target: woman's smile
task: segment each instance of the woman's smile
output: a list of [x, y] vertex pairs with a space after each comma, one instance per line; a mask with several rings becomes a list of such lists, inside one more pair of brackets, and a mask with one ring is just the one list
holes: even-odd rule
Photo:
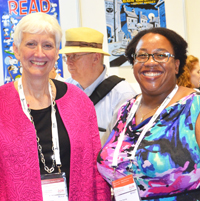
[[46, 61], [44, 62], [32, 61], [31, 62], [31, 63], [36, 65], [41, 66], [45, 65], [47, 62]]
[[147, 71], [143, 71], [142, 74], [147, 77], [151, 77], [151, 78], [159, 76], [163, 73], [161, 72], [157, 72], [159, 71], [154, 72], [150, 71], [152, 72]]

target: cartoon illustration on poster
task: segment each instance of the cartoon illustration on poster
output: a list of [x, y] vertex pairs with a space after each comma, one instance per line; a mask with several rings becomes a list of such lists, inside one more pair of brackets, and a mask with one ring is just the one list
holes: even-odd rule
[[[13, 51], [12, 42], [13, 44], [13, 36], [15, 28], [20, 19], [26, 15], [33, 12], [43, 12], [52, 15], [59, 20], [59, 0], [0, 0], [0, 8], [1, 26], [1, 30], [2, 52], [2, 60], [4, 77], [4, 83], [7, 83], [17, 79], [21, 76], [22, 70], [22, 69], [19, 62], [15, 57]], [[56, 63], [57, 72], [62, 76], [63, 74], [62, 62], [62, 58], [59, 58]]]
[[150, 28], [155, 27], [166, 27], [165, 4], [164, 0], [105, 0], [106, 20], [107, 31], [109, 52], [111, 54], [110, 59], [110, 67], [126, 66], [130, 65], [124, 55], [126, 46], [130, 41], [139, 31]]

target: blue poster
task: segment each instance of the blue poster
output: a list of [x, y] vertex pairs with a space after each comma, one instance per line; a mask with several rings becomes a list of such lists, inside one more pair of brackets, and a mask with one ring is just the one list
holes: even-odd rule
[[166, 27], [165, 4], [164, 0], [105, 0], [106, 20], [106, 24], [108, 40], [108, 44], [109, 52], [111, 56], [109, 57], [110, 61], [110, 67], [115, 67], [131, 65], [127, 61], [126, 57], [124, 55], [126, 47], [130, 41], [139, 31], [150, 28], [157, 27]]
[[[60, 23], [59, 14], [59, 0], [0, 0], [0, 8], [1, 26], [1, 30], [2, 52], [2, 63], [4, 76], [4, 83], [7, 83], [15, 80], [21, 76], [22, 71], [20, 67], [20, 63], [18, 61], [15, 57], [13, 51], [12, 42], [13, 44], [13, 36], [16, 25], [17, 25], [21, 18], [30, 13], [37, 12], [42, 12], [55, 16]], [[60, 57], [55, 64], [57, 68], [57, 71], [62, 77], [63, 75], [62, 58]]]

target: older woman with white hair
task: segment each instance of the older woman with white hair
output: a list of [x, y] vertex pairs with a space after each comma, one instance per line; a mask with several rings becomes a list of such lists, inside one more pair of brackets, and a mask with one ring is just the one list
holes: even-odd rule
[[0, 194], [1, 200], [17, 201], [26, 200], [36, 201], [49, 200], [69, 200], [89, 201], [94, 200], [110, 200], [109, 188], [105, 182], [98, 173], [95, 161], [96, 161], [97, 153], [100, 148], [100, 142], [94, 106], [87, 96], [75, 86], [58, 81], [49, 79], [49, 73], [54, 66], [58, 57], [59, 47], [62, 35], [62, 31], [57, 21], [53, 16], [42, 13], [32, 13], [22, 18], [16, 28], [14, 35], [13, 51], [16, 57], [22, 64], [23, 72], [21, 78], [17, 81], [6, 84], [0, 87], [0, 180]]

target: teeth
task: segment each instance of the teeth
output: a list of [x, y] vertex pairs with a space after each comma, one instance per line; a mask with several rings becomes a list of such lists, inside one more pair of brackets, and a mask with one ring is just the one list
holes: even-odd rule
[[162, 73], [158, 72], [147, 72], [142, 74], [146, 75], [144, 76], [155, 77], [153, 76], [158, 76]]
[[47, 62], [40, 62], [32, 61], [30, 62], [36, 65], [43, 65]]

